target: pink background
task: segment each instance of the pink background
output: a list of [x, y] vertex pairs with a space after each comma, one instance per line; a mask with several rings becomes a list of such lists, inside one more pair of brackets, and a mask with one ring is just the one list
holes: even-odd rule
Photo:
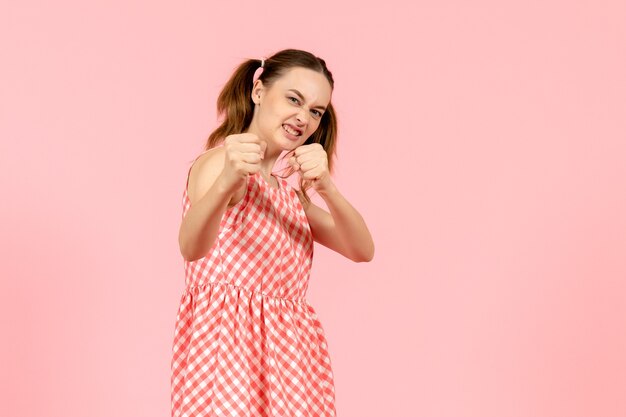
[[16, 1], [2, 5], [0, 27], [2, 59], [0, 70], [1, 255], [0, 322], [2, 326], [0, 416], [169, 416], [171, 351], [175, 317], [185, 278], [177, 240], [186, 172], [216, 124], [215, 99], [231, 71], [244, 59], [264, 57], [288, 46], [312, 51], [326, 60], [337, 81], [333, 99], [341, 119], [336, 183], [367, 221], [377, 246], [373, 262], [357, 264], [317, 244], [308, 298], [326, 329], [335, 376], [338, 416], [524, 417], [529, 416], [625, 416], [626, 410], [626, 3], [622, 1], [458, 1], [358, 3], [312, 2], [163, 2]]

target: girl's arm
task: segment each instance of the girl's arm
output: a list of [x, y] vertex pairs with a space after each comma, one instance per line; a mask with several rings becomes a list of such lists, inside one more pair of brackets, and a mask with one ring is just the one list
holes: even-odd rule
[[[205, 256], [212, 247], [219, 232], [221, 220], [226, 210], [239, 202], [243, 197], [247, 188], [244, 180], [243, 185], [233, 185], [232, 176], [241, 177], [243, 172], [247, 176], [253, 166], [259, 164], [260, 157], [254, 158], [248, 154], [253, 152], [243, 151], [244, 147], [252, 143], [259, 143], [258, 137], [245, 133], [226, 136], [223, 146], [218, 146], [207, 151], [195, 161], [189, 173], [188, 186], [188, 197], [191, 204], [181, 223], [179, 231], [179, 247], [184, 259], [190, 262], [195, 261]], [[255, 161], [240, 165], [244, 159], [248, 161]]]
[[[356, 262], [368, 262], [373, 259], [374, 251], [374, 244], [370, 233], [362, 217], [358, 212], [342, 195], [332, 180], [328, 167], [328, 158], [325, 150], [319, 142], [298, 146], [294, 151], [294, 156], [289, 158], [289, 163], [295, 170], [300, 172], [301, 177], [306, 180], [313, 180], [313, 187], [325, 201], [331, 213], [329, 213], [311, 202], [309, 203], [303, 202], [304, 210], [309, 222], [314, 240]], [[303, 195], [298, 191], [299, 199], [303, 201]]]
[[221, 220], [235, 192], [224, 187], [220, 179], [220, 173], [223, 167], [224, 154], [221, 147], [211, 149], [195, 162], [189, 176], [188, 195], [191, 205], [181, 223], [179, 231], [179, 247], [184, 259], [190, 262], [195, 261], [206, 255], [214, 243], [219, 230]]
[[329, 178], [329, 185], [318, 191], [319, 195], [323, 198], [329, 209], [330, 213], [311, 202], [307, 204], [298, 192], [310, 225], [314, 240], [356, 262], [370, 262], [373, 258], [375, 249], [372, 237], [362, 216], [347, 200], [339, 191], [333, 182]]

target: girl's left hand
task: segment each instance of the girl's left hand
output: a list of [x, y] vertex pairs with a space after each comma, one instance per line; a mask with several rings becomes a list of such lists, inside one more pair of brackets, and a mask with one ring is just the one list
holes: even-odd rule
[[328, 167], [328, 161], [326, 152], [321, 144], [317, 143], [311, 143], [313, 144], [303, 145], [296, 148], [294, 156], [289, 158], [288, 163], [296, 169], [305, 180], [311, 180], [314, 188], [317, 192], [330, 188], [332, 181]]

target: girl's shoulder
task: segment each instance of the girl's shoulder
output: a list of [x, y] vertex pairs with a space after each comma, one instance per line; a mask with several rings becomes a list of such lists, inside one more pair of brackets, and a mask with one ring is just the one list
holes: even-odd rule
[[219, 146], [207, 150], [203, 152], [193, 161], [188, 173], [187, 188], [187, 194], [191, 204], [205, 194], [207, 190], [211, 187], [219, 175], [223, 168], [224, 162], [224, 151], [223, 146]]

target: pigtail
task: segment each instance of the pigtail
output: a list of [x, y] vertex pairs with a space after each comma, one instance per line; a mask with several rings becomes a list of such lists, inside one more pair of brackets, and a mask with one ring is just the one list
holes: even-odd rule
[[212, 132], [207, 141], [205, 148], [207, 150], [214, 147], [222, 141], [229, 135], [234, 134], [243, 133], [250, 124], [252, 120], [254, 108], [254, 104], [251, 98], [254, 74], [261, 65], [261, 61], [256, 59], [249, 59], [238, 66], [228, 81], [224, 86], [217, 99], [217, 107], [218, 117], [223, 119], [221, 125]]

